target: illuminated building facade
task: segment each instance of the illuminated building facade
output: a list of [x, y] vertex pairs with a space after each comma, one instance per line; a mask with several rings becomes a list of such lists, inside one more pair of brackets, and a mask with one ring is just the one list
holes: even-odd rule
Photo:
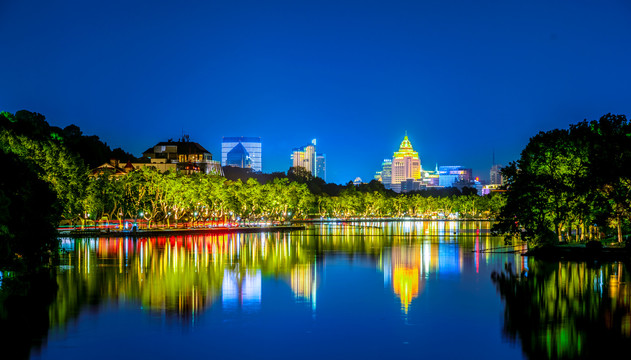
[[316, 157], [316, 177], [318, 177], [322, 179], [326, 182], [326, 154], [324, 154], [318, 153]]
[[[198, 143], [190, 141], [187, 134], [183, 138], [176, 142], [171, 140], [165, 142], [161, 142], [143, 152], [143, 157], [150, 160], [150, 163], [141, 163], [137, 165], [146, 166], [153, 166], [162, 171], [171, 170], [173, 166], [176, 169], [187, 173], [196, 172], [210, 173], [220, 175], [222, 174], [221, 166], [219, 162], [212, 159], [212, 154]], [[167, 164], [172, 164], [170, 168]]]
[[384, 159], [381, 171], [377, 172], [375, 179], [376, 179], [382, 183], [386, 189], [391, 189], [392, 181], [392, 159]]
[[438, 165], [436, 165], [436, 167], [434, 171], [428, 170], [422, 170], [422, 177], [423, 183], [427, 188], [434, 187], [438, 187], [439, 185], [439, 174]]
[[124, 176], [135, 169], [135, 167], [129, 160], [124, 167], [115, 159], [111, 159], [109, 163], [105, 163], [91, 170], [90, 171], [90, 176], [97, 177], [103, 176], [114, 177], [114, 178]]
[[240, 144], [246, 151], [251, 164], [250, 167], [253, 171], [260, 172], [262, 171], [262, 152], [261, 137], [223, 137], [222, 144], [222, 158], [221, 162], [223, 166], [237, 166], [233, 163], [232, 165], [228, 164], [228, 154]]
[[249, 153], [241, 143], [238, 143], [234, 148], [227, 153], [226, 161], [224, 166], [231, 166], [243, 168], [252, 168], [252, 161], [249, 155]]
[[402, 183], [407, 181], [409, 178], [413, 182], [421, 182], [421, 162], [417, 152], [413, 150], [413, 147], [406, 134], [400, 145], [399, 151], [395, 152], [393, 156], [391, 172], [391, 189], [397, 192], [403, 192]]
[[461, 166], [439, 166], [439, 185], [445, 187], [452, 187], [456, 183], [469, 183], [473, 181], [472, 173], [472, 169]]
[[501, 172], [502, 165], [496, 164], [491, 167], [490, 172], [490, 184], [493, 185], [502, 185], [503, 183], [503, 178]]
[[293, 149], [291, 158], [292, 160], [292, 167], [296, 168], [301, 167], [305, 169], [310, 175], [316, 176], [317, 172], [316, 142], [314, 138], [311, 144], [306, 145], [299, 148]]

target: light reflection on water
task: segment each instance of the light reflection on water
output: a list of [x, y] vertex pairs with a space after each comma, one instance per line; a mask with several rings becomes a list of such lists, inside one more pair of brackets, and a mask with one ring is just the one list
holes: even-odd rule
[[[71, 342], [90, 343], [90, 330], [100, 333], [117, 330], [116, 318], [157, 317], [163, 321], [146, 323], [139, 320], [125, 324], [136, 333], [152, 332], [160, 344], [178, 340], [178, 355], [228, 357], [294, 358], [293, 352], [308, 358], [329, 357], [380, 358], [397, 355], [483, 358], [536, 356], [551, 357], [555, 354], [586, 355], [582, 352], [566, 352], [580, 338], [584, 350], [590, 334], [564, 331], [576, 315], [610, 311], [610, 330], [627, 340], [631, 331], [628, 277], [624, 263], [592, 267], [582, 263], [564, 263], [544, 264], [509, 251], [500, 238], [491, 237], [488, 222], [410, 222], [327, 223], [291, 233], [219, 234], [138, 239], [116, 238], [62, 240], [63, 255], [57, 274], [58, 293], [48, 312], [53, 334], [36, 358], [82, 357], [67, 348], [69, 327], [77, 329]], [[518, 314], [535, 309], [547, 313], [539, 327], [525, 324]], [[132, 338], [119, 340], [135, 355], [147, 357], [146, 350]], [[513, 274], [505, 283], [491, 280], [491, 272]], [[215, 345], [211, 351], [186, 329], [190, 329]], [[97, 320], [80, 316], [86, 308], [94, 309]], [[582, 316], [578, 321], [599, 321], [599, 317]], [[613, 311], [601, 304], [615, 304]], [[105, 350], [95, 356], [109, 357]], [[469, 349], [485, 349], [474, 353]]]
[[[308, 302], [315, 310], [317, 301], [317, 289], [326, 253], [369, 254], [374, 258], [375, 267], [383, 272], [384, 282], [401, 300], [402, 311], [407, 312], [410, 304], [419, 294], [425, 280], [433, 276], [454, 277], [468, 267], [474, 266], [479, 273], [480, 253], [469, 254], [483, 243], [489, 248], [498, 240], [488, 237], [488, 223], [473, 223], [462, 226], [457, 222], [415, 222], [383, 223], [361, 224], [323, 224], [307, 231], [290, 233], [240, 234], [216, 234], [145, 238], [136, 240], [128, 238], [63, 239], [61, 245], [65, 254], [59, 267], [61, 288], [72, 288], [70, 281], [81, 281], [90, 284], [89, 288], [99, 290], [99, 296], [108, 300], [127, 301], [140, 301], [144, 309], [178, 313], [184, 316], [201, 311], [220, 300], [223, 309], [255, 311], [260, 308], [263, 277], [281, 278], [290, 285], [297, 302]], [[473, 235], [457, 240], [453, 233], [468, 233]], [[437, 237], [426, 237], [427, 232]]]

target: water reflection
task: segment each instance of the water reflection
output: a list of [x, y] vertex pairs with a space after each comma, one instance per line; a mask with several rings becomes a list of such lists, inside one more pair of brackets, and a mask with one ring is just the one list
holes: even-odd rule
[[597, 265], [573, 262], [546, 262], [529, 259], [527, 270], [521, 273], [515, 273], [509, 265], [503, 273], [493, 273], [493, 280], [506, 304], [505, 312], [504, 333], [512, 340], [519, 339], [526, 354], [533, 358], [601, 358], [623, 353], [631, 348], [631, 302], [630, 277], [628, 265], [621, 263]]
[[[291, 233], [233, 234], [144, 238], [136, 240], [127, 238], [64, 239], [61, 244], [63, 253], [58, 279], [59, 287], [58, 298], [51, 311], [53, 322], [61, 325], [80, 309], [81, 304], [97, 304], [104, 300], [120, 302], [139, 302], [142, 308], [149, 311], [175, 315], [188, 319], [219, 302], [225, 310], [257, 311], [261, 303], [263, 278], [271, 276], [285, 279], [292, 289], [296, 301], [310, 304], [316, 310], [318, 288], [325, 254], [367, 255], [384, 274], [384, 281], [401, 300], [402, 310], [407, 313], [410, 303], [422, 291], [424, 280], [433, 275], [447, 276], [461, 272], [466, 261], [464, 254], [488, 237], [488, 223], [428, 222], [383, 223], [357, 223], [323, 224], [306, 231]], [[458, 233], [479, 234], [456, 239]], [[433, 240], [427, 234], [441, 236]]]
[[[240, 319], [275, 319], [280, 314], [288, 329], [302, 325], [302, 330], [317, 333], [317, 326], [288, 320], [309, 312], [309, 320], [318, 318], [317, 325], [326, 328], [321, 338], [331, 342], [330, 332], [345, 325], [342, 319], [363, 324], [355, 329], [362, 340], [384, 329], [396, 329], [396, 323], [405, 317], [405, 329], [394, 331], [408, 343], [429, 338], [444, 328], [447, 334], [464, 337], [465, 333], [457, 331], [460, 325], [450, 327], [444, 317], [453, 317], [455, 321], [487, 311], [484, 316], [493, 324], [489, 332], [479, 335], [487, 339], [500, 332], [496, 325], [499, 308], [481, 309], [498, 298], [488, 278], [491, 270], [500, 269], [504, 263], [512, 264], [493, 277], [505, 304], [504, 334], [522, 345], [525, 354], [534, 358], [593, 356], [601, 343], [612, 349], [628, 348], [631, 334], [631, 319], [628, 266], [620, 263], [589, 266], [583, 263], [538, 262], [513, 253], [483, 252], [502, 246], [502, 239], [490, 237], [488, 222], [346, 222], [317, 225], [304, 231], [287, 233], [241, 234], [218, 234], [198, 236], [157, 237], [144, 239], [110, 238], [63, 240], [61, 261], [52, 278], [58, 289], [49, 293], [49, 301], [38, 303], [41, 327], [59, 329], [75, 323], [85, 309], [101, 309], [113, 303], [118, 308], [133, 309], [145, 318], [170, 318], [180, 327], [199, 326], [201, 314], [208, 314], [205, 325], [227, 319], [237, 324]], [[286, 314], [278, 312], [295, 303], [301, 304]], [[419, 323], [431, 328], [426, 334]], [[283, 323], [275, 331], [285, 331]]]

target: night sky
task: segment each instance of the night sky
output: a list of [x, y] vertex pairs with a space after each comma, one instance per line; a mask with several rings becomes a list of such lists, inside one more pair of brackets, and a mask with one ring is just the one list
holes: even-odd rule
[[317, 137], [319, 152], [327, 153], [327, 181], [345, 183], [359, 176], [367, 182], [398, 147], [406, 131], [425, 168], [440, 165], [462, 165], [473, 168], [476, 176], [487, 179], [494, 150], [498, 164], [516, 160], [529, 138], [541, 130], [564, 128], [583, 119], [596, 119], [606, 113], [631, 115], [631, 1], [341, 1], [153, 1], [56, 1], [0, 0], [0, 110], [14, 112], [24, 109], [44, 114], [53, 126], [77, 125], [88, 135], [96, 134], [112, 147], [121, 147], [137, 156], [155, 143], [186, 134], [212, 152], [214, 159], [220, 160], [221, 136], [261, 136], [263, 143], [263, 170], [267, 172], [288, 170], [291, 150]]

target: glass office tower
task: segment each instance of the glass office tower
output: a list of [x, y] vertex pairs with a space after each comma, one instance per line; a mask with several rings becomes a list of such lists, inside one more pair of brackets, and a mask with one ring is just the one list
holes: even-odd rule
[[228, 166], [228, 153], [240, 144], [244, 147], [248, 154], [252, 170], [259, 172], [262, 172], [262, 158], [261, 137], [223, 137], [222, 146], [222, 166]]

